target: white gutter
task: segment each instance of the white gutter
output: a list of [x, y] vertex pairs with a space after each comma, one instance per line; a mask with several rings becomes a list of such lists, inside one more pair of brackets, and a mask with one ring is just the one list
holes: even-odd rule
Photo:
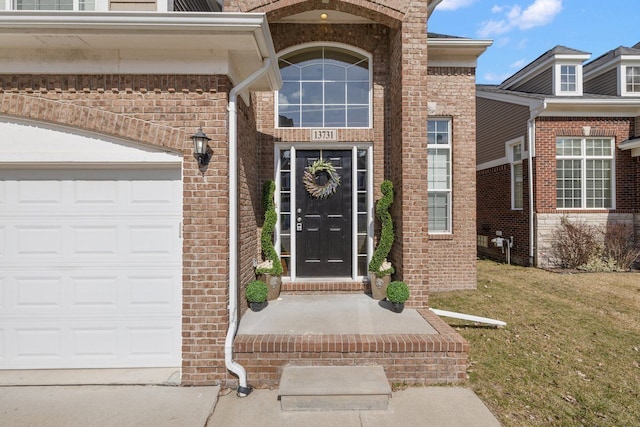
[[229, 327], [225, 342], [225, 364], [228, 369], [239, 377], [238, 397], [246, 397], [252, 390], [247, 384], [247, 377], [245, 368], [233, 360], [233, 341], [237, 332], [238, 322], [238, 243], [237, 216], [238, 192], [237, 135], [237, 98], [240, 93], [249, 87], [249, 85], [261, 77], [269, 70], [272, 60], [267, 58], [263, 60], [263, 66], [237, 85], [230, 91], [228, 108], [229, 114], [229, 229]]
[[499, 327], [503, 327], [507, 325], [506, 322], [494, 319], [472, 315], [462, 313], [454, 312], [432, 308], [428, 309], [435, 314], [442, 317], [447, 317], [470, 321], [479, 323], [483, 323]]

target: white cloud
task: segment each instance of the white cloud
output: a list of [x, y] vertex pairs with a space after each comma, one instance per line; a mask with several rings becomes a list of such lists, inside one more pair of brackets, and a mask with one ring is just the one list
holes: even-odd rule
[[495, 14], [501, 13], [504, 9], [504, 7], [502, 6], [494, 5], [491, 10], [492, 13]]
[[477, 0], [444, 0], [437, 6], [437, 10], [457, 10], [457, 9], [469, 6]]
[[[523, 10], [520, 5], [514, 5], [508, 10], [502, 19], [492, 20], [483, 22], [477, 34], [481, 37], [488, 37], [503, 34], [516, 28], [521, 30], [525, 30], [545, 25], [551, 22], [562, 10], [562, 0], [533, 0], [535, 1]], [[505, 8], [494, 6], [491, 12], [501, 14], [504, 12]]]

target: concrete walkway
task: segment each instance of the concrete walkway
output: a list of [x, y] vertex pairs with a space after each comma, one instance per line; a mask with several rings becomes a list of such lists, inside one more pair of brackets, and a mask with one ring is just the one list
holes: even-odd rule
[[194, 427], [274, 426], [344, 427], [357, 426], [371, 427], [382, 426], [486, 427], [500, 427], [499, 422], [471, 390], [458, 387], [416, 387], [394, 392], [387, 410], [301, 412], [281, 411], [277, 390], [255, 390], [246, 398], [237, 398], [235, 391], [224, 390], [219, 397], [220, 387], [122, 386], [101, 386], [18, 386], [0, 387], [0, 425], [7, 427]]
[[220, 388], [216, 387], [126, 386], [102, 386], [22, 386], [0, 387], [0, 425], [4, 427], [189, 427], [204, 427], [216, 403]]
[[255, 390], [248, 397], [238, 398], [234, 391], [221, 395], [207, 427], [241, 427], [252, 426], [295, 427], [301, 426], [318, 427], [378, 427], [401, 426], [458, 427], [499, 427], [500, 423], [474, 393], [468, 389], [457, 387], [414, 387], [394, 392], [389, 403], [389, 410], [351, 411], [324, 411], [320, 412], [306, 411], [297, 412], [291, 411], [281, 411], [277, 390]]

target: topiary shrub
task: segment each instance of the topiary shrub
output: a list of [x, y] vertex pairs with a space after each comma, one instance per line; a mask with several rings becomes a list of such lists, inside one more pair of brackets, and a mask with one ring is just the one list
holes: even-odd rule
[[376, 213], [381, 222], [382, 226], [380, 239], [369, 264], [369, 271], [380, 276], [390, 275], [394, 273], [394, 269], [391, 265], [388, 269], [380, 270], [390, 251], [394, 241], [394, 235], [393, 222], [389, 210], [394, 198], [394, 193], [392, 181], [384, 180], [381, 185], [381, 189], [383, 196], [376, 204]]
[[408, 286], [404, 282], [400, 281], [392, 281], [388, 286], [386, 291], [388, 300], [393, 303], [404, 303], [409, 299], [410, 293]]
[[268, 287], [266, 283], [260, 280], [255, 280], [246, 285], [245, 296], [248, 302], [252, 303], [260, 303], [266, 301], [268, 293]]
[[273, 235], [275, 226], [277, 222], [277, 214], [274, 201], [275, 183], [273, 180], [267, 180], [263, 186], [263, 196], [262, 200], [264, 211], [264, 221], [261, 233], [261, 248], [265, 260], [271, 261], [271, 266], [266, 268], [260, 268], [256, 269], [256, 274], [269, 274], [277, 276], [282, 275], [283, 269], [280, 259], [273, 245]]

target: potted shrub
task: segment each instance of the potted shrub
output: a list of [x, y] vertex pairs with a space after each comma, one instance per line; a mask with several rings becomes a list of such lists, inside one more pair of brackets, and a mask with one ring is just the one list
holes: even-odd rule
[[386, 259], [390, 251], [394, 241], [394, 232], [392, 218], [389, 209], [393, 201], [394, 195], [393, 184], [388, 180], [384, 180], [381, 185], [382, 197], [376, 204], [376, 213], [381, 222], [382, 226], [380, 239], [369, 264], [369, 280], [372, 292], [373, 299], [383, 300], [386, 296], [386, 289], [391, 280], [391, 276], [394, 272], [393, 266]]
[[262, 310], [268, 303], [267, 299], [268, 291], [268, 287], [266, 283], [260, 280], [255, 280], [246, 285], [245, 296], [252, 311], [257, 312]]
[[263, 196], [262, 200], [264, 211], [264, 221], [261, 233], [261, 247], [264, 260], [256, 268], [256, 277], [268, 285], [268, 300], [273, 300], [278, 298], [280, 292], [281, 282], [281, 277], [283, 270], [282, 264], [273, 244], [273, 236], [274, 230], [277, 220], [277, 214], [274, 201], [275, 183], [273, 180], [267, 180], [263, 186]]
[[386, 291], [386, 295], [389, 302], [390, 300], [392, 307], [392, 311], [399, 313], [403, 312], [404, 307], [404, 303], [409, 299], [410, 293], [408, 286], [404, 282], [400, 281], [394, 281], [388, 284]]

